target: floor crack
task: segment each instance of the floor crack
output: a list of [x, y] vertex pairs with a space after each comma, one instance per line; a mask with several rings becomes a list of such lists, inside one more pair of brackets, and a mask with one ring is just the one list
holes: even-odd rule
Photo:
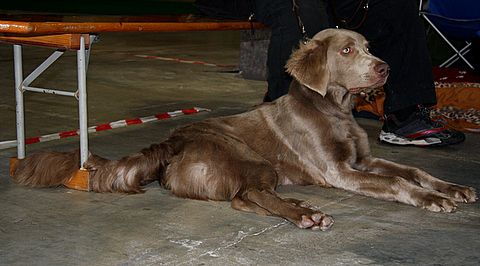
[[290, 223], [286, 220], [283, 221], [283, 222], [267, 227], [259, 231], [252, 233], [247, 233], [243, 231], [239, 231], [237, 237], [231, 242], [227, 244], [205, 252], [190, 260], [179, 263], [174, 262], [168, 263], [166, 264], [174, 264], [176, 265], [189, 264], [198, 259], [205, 256], [215, 257], [219, 257], [220, 255], [218, 253], [219, 251], [227, 249], [231, 247], [239, 244], [244, 240], [249, 237], [253, 237], [261, 235], [267, 232], [275, 229], [279, 227]]

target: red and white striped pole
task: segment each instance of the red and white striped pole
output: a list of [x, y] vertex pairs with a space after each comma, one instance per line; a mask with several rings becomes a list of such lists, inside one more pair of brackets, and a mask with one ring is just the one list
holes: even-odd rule
[[[197, 107], [193, 107], [193, 108], [161, 113], [150, 116], [145, 117], [128, 119], [120, 120], [109, 123], [102, 124], [94, 126], [88, 127], [88, 134], [92, 133], [102, 131], [110, 130], [116, 128], [124, 127], [132, 125], [141, 124], [162, 120], [168, 119], [185, 115], [189, 115], [194, 114], [201, 112], [206, 112], [210, 111], [209, 109]], [[30, 144], [55, 140], [66, 138], [68, 137], [79, 136], [79, 129], [73, 130], [44, 135], [43, 136], [26, 138], [25, 141], [26, 145]], [[18, 141], [14, 140], [0, 142], [0, 150], [10, 148], [16, 147]]]

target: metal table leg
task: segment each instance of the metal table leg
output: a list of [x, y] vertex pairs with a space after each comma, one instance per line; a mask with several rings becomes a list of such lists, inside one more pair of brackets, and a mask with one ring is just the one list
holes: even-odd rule
[[88, 131], [87, 106], [87, 102], [86, 79], [86, 61], [85, 44], [85, 40], [83, 35], [81, 35], [80, 40], [80, 48], [77, 52], [77, 58], [78, 80], [78, 90], [79, 112], [79, 124], [80, 146], [80, 167], [82, 168], [84, 163], [88, 158]]
[[24, 112], [23, 85], [23, 77], [22, 54], [22, 45], [13, 45], [14, 53], [14, 61], [15, 83], [16, 107], [16, 121], [17, 143], [17, 158], [21, 159], [25, 158], [25, 135]]

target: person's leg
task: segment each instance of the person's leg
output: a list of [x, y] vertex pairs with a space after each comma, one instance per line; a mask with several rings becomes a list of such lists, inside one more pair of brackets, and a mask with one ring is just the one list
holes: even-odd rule
[[296, 0], [297, 4], [299, 5], [298, 12], [301, 19], [305, 27], [306, 35], [307, 33], [308, 38], [312, 38], [317, 33], [329, 27], [330, 27], [329, 19], [327, 10], [328, 8], [326, 0]]
[[[298, 44], [302, 37], [295, 15], [292, 9], [292, 0], [281, 0], [277, 1], [265, 0], [256, 0], [256, 16], [259, 21], [269, 26], [271, 30], [271, 35], [267, 59], [268, 77], [268, 90], [264, 100], [267, 101], [272, 101], [288, 93], [288, 89], [292, 79], [285, 71], [284, 67], [292, 51]], [[328, 24], [323, 0], [296, 0], [300, 6], [299, 13], [310, 37], [320, 30], [326, 28]]]
[[[432, 67], [426, 40], [425, 31], [421, 19], [418, 15], [418, 9], [417, 2], [413, 0], [368, 0], [369, 8], [365, 18], [363, 11], [357, 12], [356, 18], [351, 21], [351, 26], [356, 27], [361, 24], [356, 30], [365, 36], [370, 42], [372, 53], [386, 61], [390, 65], [391, 71], [387, 82], [384, 87], [386, 95], [384, 110], [387, 117], [379, 139], [392, 144], [407, 145], [446, 145], [461, 142], [465, 139], [462, 133], [446, 129], [441, 125], [432, 122], [426, 112], [419, 108], [419, 106], [433, 106], [436, 102], [436, 97], [432, 71]], [[350, 18], [358, 7], [358, 0], [342, 0], [337, 2], [337, 14], [343, 18]]]

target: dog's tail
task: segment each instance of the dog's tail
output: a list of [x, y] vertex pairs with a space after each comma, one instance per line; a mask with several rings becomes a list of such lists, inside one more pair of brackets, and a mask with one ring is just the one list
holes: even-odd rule
[[[144, 149], [137, 153], [124, 157], [119, 160], [109, 160], [96, 155], [90, 155], [84, 166], [89, 172], [90, 188], [96, 192], [113, 192], [136, 193], [142, 192], [142, 186], [156, 180], [160, 181], [163, 176], [166, 167], [174, 152], [172, 147], [168, 141], [158, 144], [154, 144], [149, 147]], [[72, 152], [45, 152], [34, 154], [24, 159], [20, 160], [13, 177], [14, 181], [20, 184], [35, 187], [47, 187], [58, 186], [66, 183], [79, 168], [79, 150]]]
[[79, 157], [79, 151], [78, 150], [71, 152], [47, 152], [37, 153], [20, 160], [16, 168], [12, 179], [17, 183], [28, 186], [37, 187], [48, 187], [61, 185], [71, 177], [79, 167], [80, 158]]

